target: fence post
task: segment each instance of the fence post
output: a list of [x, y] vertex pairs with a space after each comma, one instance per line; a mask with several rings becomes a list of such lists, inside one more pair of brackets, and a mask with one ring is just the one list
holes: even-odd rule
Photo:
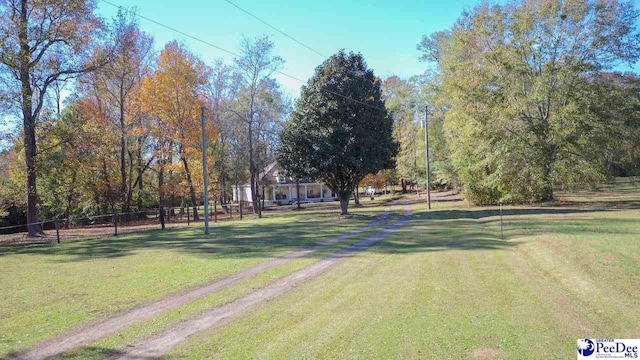
[[187, 221], [189, 227], [190, 224], [190, 212], [188, 206], [187, 208]]
[[118, 234], [118, 214], [116, 211], [114, 214], [114, 227], [115, 231], [114, 235], [117, 236]]
[[242, 201], [239, 201], [239, 208], [240, 220], [244, 219], [243, 218], [242, 205]]
[[501, 236], [501, 240], [504, 240], [503, 231], [503, 218], [502, 203], [500, 203], [500, 226]]
[[217, 223], [217, 200], [214, 200], [214, 222]]
[[56, 232], [57, 243], [60, 244], [60, 240], [59, 227], [59, 220], [56, 216], [55, 224]]

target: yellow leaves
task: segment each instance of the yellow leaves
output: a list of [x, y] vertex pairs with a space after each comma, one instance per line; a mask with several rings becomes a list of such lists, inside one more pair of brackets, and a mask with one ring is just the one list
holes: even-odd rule
[[[207, 69], [203, 62], [181, 45], [176, 42], [171, 42], [165, 46], [160, 56], [156, 72], [145, 78], [142, 84], [140, 98], [143, 110], [150, 112], [153, 116], [159, 120], [159, 126], [164, 138], [174, 140], [187, 148], [198, 149], [200, 144], [201, 129], [200, 122], [200, 108], [204, 105], [202, 89], [207, 80]], [[206, 129], [210, 136], [218, 135], [214, 129]]]

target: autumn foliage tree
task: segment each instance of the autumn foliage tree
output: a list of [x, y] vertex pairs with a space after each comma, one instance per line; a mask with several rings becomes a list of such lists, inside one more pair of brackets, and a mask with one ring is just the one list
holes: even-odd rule
[[[204, 94], [208, 79], [209, 69], [205, 64], [183, 46], [176, 42], [171, 42], [165, 46], [160, 55], [156, 71], [144, 80], [142, 87], [142, 96], [145, 107], [158, 120], [158, 126], [163, 127], [161, 137], [168, 141], [168, 146], [164, 146], [164, 151], [175, 149], [181, 166], [185, 176], [185, 182], [190, 196], [194, 219], [198, 220], [196, 189], [196, 177], [193, 168], [195, 164], [200, 164], [198, 159], [201, 153], [201, 131], [200, 110], [205, 104]], [[213, 139], [217, 136], [212, 121], [207, 121], [208, 138]], [[171, 157], [167, 157], [167, 161], [171, 161]]]
[[37, 157], [36, 130], [39, 117], [45, 103], [47, 93], [55, 83], [64, 81], [90, 71], [94, 70], [106, 62], [108, 53], [104, 54], [95, 52], [96, 40], [101, 37], [97, 34], [104, 26], [95, 13], [95, 0], [67, 0], [33, 1], [0, 1], [0, 77], [9, 94], [5, 94], [20, 111], [23, 125], [26, 174], [27, 219], [29, 224], [29, 236], [36, 236], [40, 231], [38, 223], [38, 200], [36, 182], [37, 177], [36, 166]]

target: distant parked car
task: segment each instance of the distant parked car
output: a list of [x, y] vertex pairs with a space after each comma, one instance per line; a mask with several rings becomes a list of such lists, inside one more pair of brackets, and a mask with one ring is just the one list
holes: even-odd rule
[[376, 188], [371, 186], [368, 186], [365, 191], [366, 194], [370, 196], [374, 196], [376, 192]]

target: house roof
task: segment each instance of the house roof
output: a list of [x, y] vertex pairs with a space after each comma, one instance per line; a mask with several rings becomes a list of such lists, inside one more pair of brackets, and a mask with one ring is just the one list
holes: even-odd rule
[[[268, 165], [260, 172], [259, 177], [259, 181], [265, 184], [293, 184], [297, 183], [289, 177], [285, 177], [285, 182], [279, 182], [277, 177], [284, 176], [282, 172], [278, 163], [274, 161]], [[307, 179], [303, 179], [298, 183], [302, 184], [315, 183], [315, 181]]]

